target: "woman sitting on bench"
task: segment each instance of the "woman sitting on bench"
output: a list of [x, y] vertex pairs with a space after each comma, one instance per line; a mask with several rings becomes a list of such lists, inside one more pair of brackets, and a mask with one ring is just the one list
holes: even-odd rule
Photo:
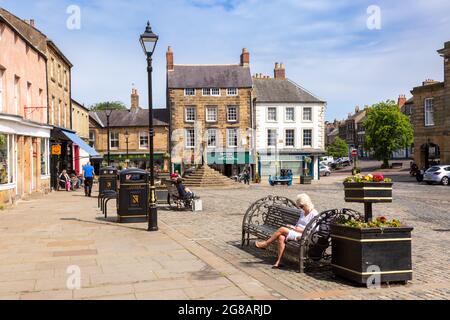
[[183, 185], [183, 180], [180, 178], [178, 178], [176, 182], [176, 185], [179, 195], [181, 199], [191, 199], [195, 197], [194, 193], [188, 188], [187, 187]]
[[273, 234], [271, 238], [266, 241], [256, 242], [256, 247], [260, 249], [265, 249], [272, 243], [278, 239], [278, 258], [273, 268], [277, 269], [282, 267], [281, 260], [284, 254], [286, 246], [286, 242], [291, 241], [300, 241], [303, 232], [307, 226], [318, 214], [310, 198], [307, 194], [302, 194], [297, 197], [296, 202], [297, 207], [301, 210], [300, 217], [298, 221], [296, 226], [291, 226], [283, 227]]

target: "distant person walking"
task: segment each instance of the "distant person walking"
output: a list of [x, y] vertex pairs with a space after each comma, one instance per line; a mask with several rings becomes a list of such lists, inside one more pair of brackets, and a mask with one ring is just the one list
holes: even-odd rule
[[88, 162], [83, 168], [83, 172], [85, 188], [85, 196], [87, 197], [91, 197], [92, 189], [93, 185], [93, 181], [95, 177], [95, 170], [93, 166]]

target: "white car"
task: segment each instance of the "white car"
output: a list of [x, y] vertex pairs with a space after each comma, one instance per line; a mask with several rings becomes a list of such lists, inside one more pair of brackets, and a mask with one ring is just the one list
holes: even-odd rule
[[325, 156], [327, 157], [322, 157], [321, 159], [321, 163], [325, 163], [323, 164], [328, 165], [334, 162], [334, 157], [330, 156]]

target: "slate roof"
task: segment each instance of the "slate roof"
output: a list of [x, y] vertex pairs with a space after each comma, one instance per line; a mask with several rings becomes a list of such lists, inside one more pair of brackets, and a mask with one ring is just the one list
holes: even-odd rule
[[237, 65], [175, 65], [174, 70], [168, 72], [168, 87], [171, 89], [196, 88], [252, 88], [252, 78], [250, 68]]
[[289, 79], [282, 80], [278, 79], [253, 79], [256, 99], [257, 102], [278, 103], [326, 103], [307, 91]]
[[[113, 111], [110, 117], [110, 127], [144, 127], [148, 126], [149, 121], [148, 120], [148, 109], [138, 109], [134, 111], [126, 110], [117, 110]], [[154, 109], [154, 126], [168, 126], [169, 114], [168, 109]], [[105, 111], [100, 111], [94, 112], [90, 111], [90, 117], [102, 127], [105, 128], [107, 125], [107, 119]]]

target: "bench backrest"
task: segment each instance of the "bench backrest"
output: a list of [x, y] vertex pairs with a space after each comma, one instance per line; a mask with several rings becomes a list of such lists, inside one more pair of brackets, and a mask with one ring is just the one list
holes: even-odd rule
[[299, 219], [300, 215], [300, 210], [283, 206], [274, 205], [269, 208], [268, 213], [264, 222], [265, 224], [277, 227], [283, 227], [287, 225], [296, 225]]

